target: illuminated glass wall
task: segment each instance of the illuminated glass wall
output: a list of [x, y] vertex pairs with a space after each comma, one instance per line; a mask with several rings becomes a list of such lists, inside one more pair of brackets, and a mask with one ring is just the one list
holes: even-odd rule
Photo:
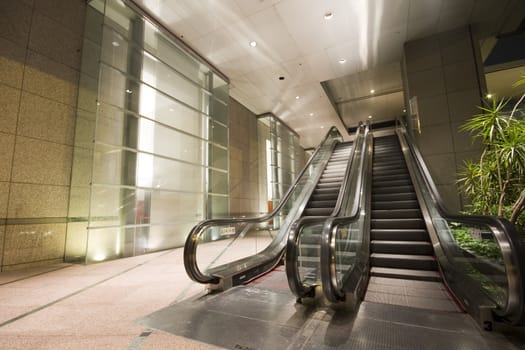
[[79, 104], [65, 260], [90, 262], [135, 255], [183, 245], [190, 228], [204, 218], [228, 215], [229, 206], [228, 167], [228, 83], [206, 65], [186, 52], [168, 35], [158, 30], [156, 26], [118, 0], [95, 0], [90, 3], [87, 15], [79, 96]]
[[276, 117], [270, 114], [260, 117], [258, 121], [259, 156], [260, 164], [266, 164], [260, 168], [259, 180], [260, 186], [261, 209], [267, 207], [269, 201], [271, 207], [276, 207], [286, 192], [294, 182], [296, 177], [300, 172], [304, 164], [304, 150], [299, 143], [299, 137]]

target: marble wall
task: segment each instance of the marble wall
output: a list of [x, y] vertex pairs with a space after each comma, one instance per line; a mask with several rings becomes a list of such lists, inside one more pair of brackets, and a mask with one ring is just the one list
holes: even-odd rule
[[3, 165], [0, 169], [0, 267], [2, 271], [36, 265], [63, 261], [71, 171], [78, 85], [85, 12], [85, 2], [81, 0], [22, 0], [16, 1], [0, 0], [0, 92], [0, 161]]
[[229, 129], [230, 153], [229, 157], [230, 189], [230, 215], [235, 216], [245, 214], [259, 213], [258, 174], [258, 152], [257, 121], [256, 116], [250, 111], [234, 99], [230, 98], [229, 107]]
[[480, 58], [476, 48], [478, 44], [467, 26], [406, 43], [404, 49], [404, 56], [403, 60], [405, 93], [407, 100], [417, 96], [421, 133], [414, 132], [422, 154], [432, 174], [440, 193], [450, 210], [457, 211], [462, 209], [464, 201], [457, 188], [457, 173], [461, 170], [464, 160], [479, 158], [482, 146], [478, 143], [472, 143], [470, 135], [459, 130], [466, 120], [479, 112], [478, 106], [482, 103], [482, 94], [485, 89], [482, 67], [479, 63]]

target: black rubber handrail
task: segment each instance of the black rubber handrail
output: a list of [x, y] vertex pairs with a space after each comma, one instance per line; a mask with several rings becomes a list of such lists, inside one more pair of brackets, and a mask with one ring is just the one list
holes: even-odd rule
[[[196, 259], [196, 253], [199, 237], [205, 229], [212, 226], [237, 224], [242, 223], [260, 223], [269, 221], [277, 215], [288, 201], [309, 167], [321, 149], [334, 133], [337, 137], [342, 137], [337, 128], [333, 126], [325, 136], [297, 177], [294, 183], [288, 190], [278, 206], [271, 212], [262, 216], [250, 218], [238, 218], [210, 219], [202, 221], [192, 228], [186, 240], [184, 248], [184, 264], [186, 272], [191, 279], [200, 283], [218, 284], [221, 278], [217, 276], [220, 267], [214, 268], [215, 274], [205, 274], [199, 269]], [[248, 268], [251, 265], [263, 265], [268, 263], [268, 260], [275, 259], [279, 259], [282, 253], [283, 249], [275, 246], [277, 244], [272, 244], [262, 252], [258, 254], [259, 258], [251, 259], [252, 257], [242, 259], [238, 261], [239, 270]], [[227, 268], [231, 268], [232, 263], [227, 264]]]
[[[369, 192], [369, 181], [371, 177], [370, 159], [372, 146], [371, 139], [371, 135], [367, 127], [361, 147], [358, 177], [354, 194], [355, 194], [352, 208], [352, 212], [345, 216], [331, 217], [325, 220], [322, 234], [321, 247], [321, 277], [324, 296], [331, 302], [345, 301], [345, 291], [342, 289], [344, 282], [340, 285], [337, 281], [336, 264], [336, 255], [335, 234], [339, 225], [349, 225], [356, 222], [360, 217], [362, 210], [367, 209]], [[355, 255], [363, 259], [352, 266], [345, 274], [343, 280], [350, 278], [356, 273], [361, 275], [364, 268], [368, 263], [368, 254], [363, 256]], [[359, 281], [361, 276], [356, 276], [354, 280]], [[366, 196], [364, 203], [361, 199], [363, 195]], [[367, 241], [364, 234], [365, 241]]]
[[[306, 285], [302, 282], [300, 277], [297, 263], [298, 253], [298, 244], [301, 232], [304, 226], [308, 226], [323, 223], [329, 218], [340, 214], [346, 191], [349, 190], [350, 174], [354, 161], [356, 152], [368, 134], [368, 127], [361, 123], [356, 131], [356, 136], [353, 143], [351, 152], [343, 180], [343, 184], [334, 209], [330, 216], [315, 216], [303, 217], [295, 221], [291, 226], [286, 249], [286, 272], [289, 286], [292, 292], [299, 298], [313, 295], [313, 290], [316, 285]], [[323, 267], [321, 262], [321, 272]]]
[[495, 314], [513, 324], [522, 324], [525, 320], [525, 254], [525, 250], [521, 242], [520, 236], [515, 226], [505, 219], [492, 216], [466, 215], [461, 215], [448, 211], [441, 197], [419, 150], [406, 129], [405, 125], [400, 122], [398, 128], [398, 135], [405, 138], [406, 142], [431, 196], [431, 199], [440, 216], [445, 219], [450, 221], [472, 225], [478, 225], [490, 228], [501, 249], [503, 261], [507, 276], [508, 285], [507, 302], [504, 308], [494, 310]]

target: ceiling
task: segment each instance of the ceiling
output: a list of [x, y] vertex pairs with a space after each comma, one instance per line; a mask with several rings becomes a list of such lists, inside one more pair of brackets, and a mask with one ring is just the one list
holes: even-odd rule
[[[316, 146], [325, 134], [327, 127], [334, 125], [342, 132], [371, 116], [373, 121], [402, 114], [403, 104], [400, 64], [403, 46], [405, 42], [472, 23], [485, 35], [501, 31], [519, 7], [523, 8], [524, 0], [205, 0], [132, 0], [229, 78], [231, 96], [257, 115], [270, 112], [282, 120], [299, 134], [301, 143], [306, 148]], [[324, 19], [327, 13], [332, 13], [331, 19]], [[250, 46], [251, 41], [258, 43], [255, 47]]]

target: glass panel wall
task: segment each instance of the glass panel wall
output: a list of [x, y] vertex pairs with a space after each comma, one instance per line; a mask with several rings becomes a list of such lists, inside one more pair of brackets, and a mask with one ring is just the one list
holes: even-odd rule
[[264, 211], [277, 206], [280, 200], [293, 183], [305, 164], [304, 155], [304, 149], [300, 146], [298, 134], [296, 134], [271, 113], [260, 117], [258, 120], [258, 130], [259, 158], [264, 167], [260, 167], [259, 181], [260, 187], [261, 209]]
[[183, 245], [190, 228], [202, 219], [227, 215], [229, 206], [228, 161], [229, 144], [228, 137], [228, 83], [203, 63], [187, 53], [168, 35], [158, 30], [156, 26], [118, 0], [93, 0], [88, 6], [79, 98], [79, 104], [66, 252], [66, 260], [90, 262], [135, 255]]

